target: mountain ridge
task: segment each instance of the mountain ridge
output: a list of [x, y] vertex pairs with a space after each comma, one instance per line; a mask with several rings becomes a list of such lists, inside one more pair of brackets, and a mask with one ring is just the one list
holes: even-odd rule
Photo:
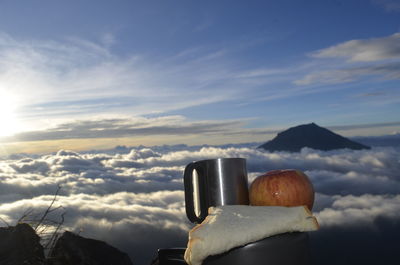
[[304, 147], [325, 151], [348, 148], [354, 150], [370, 149], [370, 147], [351, 140], [333, 132], [314, 123], [309, 123], [296, 126], [288, 129], [277, 134], [277, 136], [271, 140], [257, 147], [269, 151], [280, 151], [299, 152]]

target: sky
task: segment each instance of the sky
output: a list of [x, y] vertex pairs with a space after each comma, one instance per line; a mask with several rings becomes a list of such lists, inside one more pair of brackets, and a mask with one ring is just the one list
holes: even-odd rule
[[[23, 216], [34, 219], [46, 210], [60, 185], [61, 189], [54, 206], [59, 210], [51, 212], [51, 219], [58, 220], [65, 211], [63, 228], [89, 238], [103, 240], [127, 253], [135, 264], [148, 264], [159, 248], [185, 247], [192, 224], [186, 218], [182, 177], [185, 166], [192, 161], [222, 157], [246, 158], [249, 182], [269, 170], [293, 168], [304, 171], [313, 183], [316, 194], [313, 212], [321, 226], [319, 231], [309, 233], [315, 264], [400, 264], [397, 248], [400, 228], [400, 39], [400, 2], [396, 0], [298, 1], [146, 1], [58, 0], [22, 1], [0, 0], [0, 226], [13, 225]], [[269, 152], [255, 148], [287, 128], [311, 122], [373, 147], [367, 150], [349, 150], [319, 151], [305, 147], [299, 153]]]
[[394, 0], [308, 1], [86, 1], [13, 1], [1, 0], [0, 5], [0, 136], [2, 154], [55, 152], [60, 149], [82, 150], [111, 148], [116, 145], [206, 144], [261, 142], [271, 139], [279, 131], [301, 124], [313, 122], [347, 136], [385, 135], [398, 133], [400, 129], [399, 111], [400, 45], [400, 3]]

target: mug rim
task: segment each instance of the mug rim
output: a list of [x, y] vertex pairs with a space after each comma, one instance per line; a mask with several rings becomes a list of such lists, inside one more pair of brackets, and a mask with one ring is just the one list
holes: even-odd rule
[[195, 161], [193, 161], [193, 163], [197, 163], [204, 162], [213, 161], [230, 160], [242, 160], [246, 161], [246, 158], [238, 157], [220, 157], [222, 158], [207, 159]]

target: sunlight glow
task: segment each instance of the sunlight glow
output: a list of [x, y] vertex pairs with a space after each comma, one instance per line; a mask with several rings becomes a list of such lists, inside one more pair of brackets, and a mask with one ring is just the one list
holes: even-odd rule
[[16, 97], [8, 93], [1, 90], [0, 91], [0, 137], [9, 136], [14, 134], [14, 133], [18, 132], [20, 125], [16, 115], [17, 103]]

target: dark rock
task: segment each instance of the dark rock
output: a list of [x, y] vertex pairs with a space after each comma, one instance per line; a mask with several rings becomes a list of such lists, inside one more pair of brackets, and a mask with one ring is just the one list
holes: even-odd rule
[[30, 225], [26, 224], [19, 224], [13, 227], [0, 227], [0, 265], [43, 265], [45, 261], [44, 253], [43, 248], [40, 244], [40, 237], [36, 234], [34, 230]]
[[58, 240], [48, 260], [48, 265], [133, 265], [128, 255], [102, 241], [85, 238], [70, 232], [64, 232], [62, 236]]
[[280, 151], [299, 152], [304, 147], [308, 147], [314, 149], [328, 151], [328, 150], [343, 149], [345, 148], [357, 150], [366, 149], [371, 149], [368, 146], [352, 141], [333, 132], [325, 128], [319, 126], [314, 123], [311, 123], [290, 128], [280, 133], [272, 140], [258, 147], [270, 151]]

